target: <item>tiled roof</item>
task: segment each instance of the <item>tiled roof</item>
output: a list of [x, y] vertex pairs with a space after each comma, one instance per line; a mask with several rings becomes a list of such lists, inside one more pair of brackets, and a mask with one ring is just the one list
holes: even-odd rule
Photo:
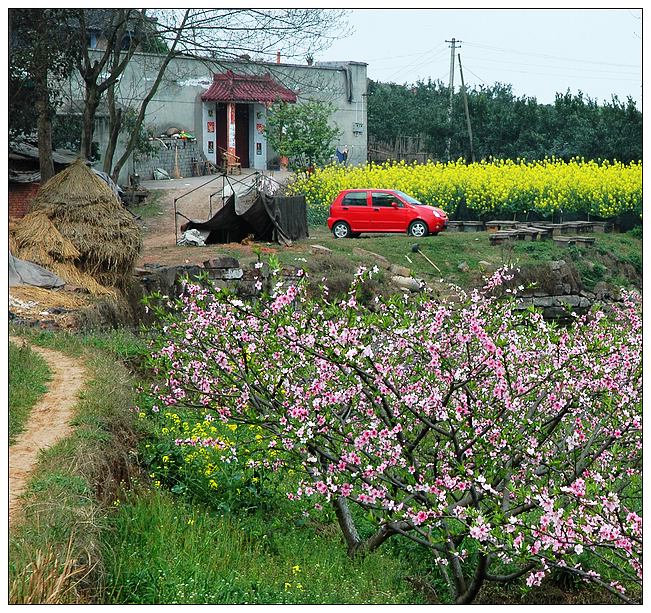
[[269, 74], [259, 75], [240, 75], [228, 70], [227, 72], [214, 74], [212, 85], [202, 94], [201, 99], [205, 101], [232, 102], [255, 102], [263, 104], [272, 103], [278, 100], [295, 103], [297, 99], [296, 93], [273, 80]]

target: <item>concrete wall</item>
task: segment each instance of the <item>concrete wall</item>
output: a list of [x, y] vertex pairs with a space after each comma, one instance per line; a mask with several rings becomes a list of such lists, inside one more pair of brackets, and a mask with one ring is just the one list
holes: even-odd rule
[[[298, 93], [298, 101], [317, 100], [331, 103], [336, 108], [331, 121], [343, 133], [334, 147], [349, 147], [348, 164], [356, 165], [367, 161], [366, 64], [357, 62], [318, 62], [311, 66], [294, 64], [258, 63], [247, 61], [233, 61], [199, 60], [188, 58], [176, 58], [170, 64], [156, 95], [149, 104], [145, 121], [146, 127], [158, 135], [170, 127], [185, 129], [196, 136], [201, 149], [208, 158], [208, 135], [205, 131], [208, 107], [201, 102], [200, 96], [212, 83], [212, 73], [230, 70], [242, 74], [270, 73], [273, 78]], [[127, 67], [119, 82], [119, 100], [125, 106], [138, 106], [155, 79], [161, 58], [152, 54], [137, 53]], [[250, 158], [253, 167], [262, 169], [262, 162], [272, 158], [275, 154], [255, 132], [255, 124], [261, 122], [253, 119], [250, 134]], [[72, 80], [66, 95], [75, 101], [83, 98], [81, 82]], [[95, 138], [100, 144], [100, 151], [104, 150], [107, 137], [104, 127], [96, 133]], [[133, 164], [127, 164], [120, 176], [120, 182], [126, 182], [128, 173], [133, 171]], [[260, 105], [253, 105], [251, 116], [255, 117], [265, 109]], [[262, 154], [256, 155], [256, 142], [262, 143]], [[120, 145], [115, 160], [122, 153], [124, 145]]]

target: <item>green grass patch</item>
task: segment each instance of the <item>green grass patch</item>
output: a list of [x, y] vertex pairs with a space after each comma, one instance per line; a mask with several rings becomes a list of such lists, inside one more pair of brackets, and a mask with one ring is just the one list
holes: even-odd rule
[[13, 343], [9, 343], [9, 352], [8, 356], [9, 374], [8, 412], [9, 416], [9, 444], [14, 443], [17, 437], [25, 428], [30, 412], [47, 389], [47, 383], [51, 378], [51, 373], [44, 359], [27, 346], [19, 346]]
[[147, 354], [147, 348], [143, 338], [124, 328], [119, 328], [114, 330], [77, 332], [42, 330], [26, 327], [13, 327], [12, 331], [26, 338], [29, 342], [40, 346], [57, 350], [76, 357], [82, 357], [91, 352], [97, 351], [126, 363], [137, 361]]
[[297, 526], [298, 517], [283, 514], [282, 508], [274, 512], [233, 516], [220, 514], [198, 506], [190, 507], [165, 491], [156, 491], [138, 495], [133, 494], [116, 504], [110, 530], [104, 533], [104, 556], [107, 566], [106, 604], [390, 604], [425, 603], [423, 594], [416, 591], [406, 577], [411, 568], [386, 551], [377, 552], [351, 561], [335, 528], [318, 524]]
[[131, 206], [129, 207], [132, 212], [143, 220], [154, 218], [163, 212], [163, 202], [162, 202], [164, 190], [150, 190], [148, 197], [143, 201], [137, 205]]
[[[384, 256], [392, 263], [410, 268], [412, 275], [428, 281], [442, 280], [466, 288], [479, 286], [487, 272], [497, 267], [512, 265], [519, 267], [535, 266], [556, 260], [572, 260], [581, 274], [585, 274], [590, 262], [600, 263], [607, 269], [602, 280], [615, 284], [624, 281], [625, 286], [640, 286], [642, 266], [642, 241], [630, 233], [595, 234], [595, 245], [571, 250], [554, 244], [552, 240], [538, 241], [520, 241], [499, 245], [490, 245], [488, 232], [467, 233], [445, 232], [438, 235], [417, 239], [401, 234], [363, 234], [359, 239], [335, 239], [325, 226], [310, 227], [310, 240], [297, 242], [292, 249], [280, 250], [277, 255], [283, 264], [309, 268], [304, 260], [316, 259], [310, 253], [310, 245], [316, 243], [331, 249], [334, 255], [347, 257], [353, 264], [369, 265], [369, 259], [355, 254], [352, 250], [359, 248]], [[420, 254], [411, 251], [414, 244], [439, 268], [440, 272]]]

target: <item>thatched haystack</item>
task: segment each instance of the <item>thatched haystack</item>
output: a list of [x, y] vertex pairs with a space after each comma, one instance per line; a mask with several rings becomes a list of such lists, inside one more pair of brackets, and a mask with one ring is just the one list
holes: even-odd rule
[[111, 293], [111, 288], [126, 289], [131, 279], [134, 265], [142, 245], [140, 231], [132, 217], [123, 207], [106, 183], [98, 177], [81, 161], [77, 161], [66, 169], [49, 180], [39, 191], [32, 205], [32, 212], [17, 223], [13, 234], [12, 245], [16, 247], [15, 256], [33, 261], [56, 273], [69, 283], [80, 285], [97, 294]]

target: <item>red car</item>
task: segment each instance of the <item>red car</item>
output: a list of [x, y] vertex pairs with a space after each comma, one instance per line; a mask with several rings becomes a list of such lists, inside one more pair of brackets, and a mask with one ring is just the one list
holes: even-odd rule
[[406, 233], [411, 236], [420, 237], [439, 233], [447, 227], [448, 219], [447, 214], [439, 208], [425, 205], [402, 191], [378, 189], [351, 189], [341, 191], [330, 206], [330, 215], [327, 221], [329, 228], [336, 238], [358, 237], [361, 233], [378, 232]]

